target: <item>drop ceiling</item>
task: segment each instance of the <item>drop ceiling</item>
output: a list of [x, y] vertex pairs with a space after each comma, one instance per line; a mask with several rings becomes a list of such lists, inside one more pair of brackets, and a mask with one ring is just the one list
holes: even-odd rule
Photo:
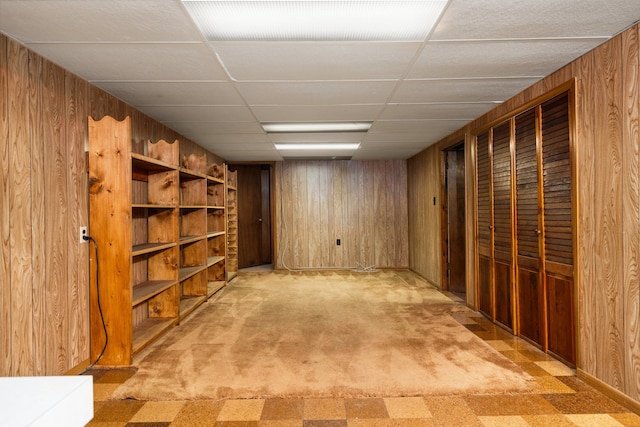
[[[207, 41], [180, 0], [0, 0], [0, 30], [43, 56], [155, 118], [229, 161], [278, 161], [289, 154], [277, 152], [273, 143], [302, 142], [362, 142], [358, 150], [347, 153], [318, 152], [324, 158], [347, 155], [357, 159], [405, 159], [415, 154], [554, 71], [602, 43], [640, 19], [639, 0], [450, 0], [432, 32], [424, 40], [379, 42], [285, 41]], [[330, 135], [266, 134], [261, 122], [329, 122], [333, 121], [366, 121], [374, 123], [366, 134], [335, 133]]]

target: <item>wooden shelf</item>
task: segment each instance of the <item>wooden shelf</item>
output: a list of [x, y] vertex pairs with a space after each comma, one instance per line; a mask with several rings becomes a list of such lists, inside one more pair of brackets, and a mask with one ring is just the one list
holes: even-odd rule
[[226, 208], [223, 206], [207, 206], [207, 209], [216, 210], [223, 210]]
[[143, 170], [152, 171], [166, 171], [177, 170], [178, 167], [169, 163], [151, 158], [137, 153], [131, 153], [132, 162], [132, 166], [139, 169]]
[[187, 180], [204, 179], [208, 179], [207, 175], [200, 173], [181, 167], [179, 168], [180, 178], [183, 181]]
[[226, 282], [224, 281], [209, 281], [207, 284], [207, 296], [208, 298], [212, 296], [226, 286]]
[[179, 317], [173, 318], [149, 318], [139, 325], [133, 330], [133, 341], [132, 350], [134, 354], [140, 351], [170, 328], [178, 323]]
[[185, 245], [203, 240], [207, 238], [207, 236], [205, 235], [201, 235], [197, 236], [181, 236], [179, 240], [179, 244], [181, 245]]
[[207, 262], [207, 267], [209, 267], [225, 260], [225, 257], [223, 256], [211, 256], [213, 257], [208, 257]]
[[133, 246], [132, 251], [132, 256], [139, 256], [145, 254], [156, 252], [166, 249], [171, 248], [176, 246], [176, 242], [164, 242], [162, 243], [149, 243], [137, 245]]
[[207, 176], [207, 179], [208, 181], [224, 185], [224, 179], [212, 177], [213, 176]]
[[207, 234], [207, 238], [211, 238], [221, 236], [223, 236], [227, 233], [224, 231], [218, 231], [216, 232], [211, 232]]
[[135, 306], [145, 301], [177, 284], [178, 282], [174, 280], [158, 280], [156, 281], [149, 281], [138, 284], [133, 287], [132, 295], [132, 306]]
[[205, 270], [207, 268], [206, 264], [201, 266], [187, 267], [183, 267], [179, 269], [179, 281], [183, 281], [200, 272]]
[[236, 271], [232, 271], [228, 273], [228, 276], [227, 281], [230, 281], [237, 276], [237, 272]]
[[183, 297], [180, 301], [180, 317], [184, 317], [192, 312], [207, 299], [207, 296], [197, 296], [193, 297]]
[[178, 206], [173, 205], [169, 205], [147, 204], [133, 204], [130, 206], [134, 209], [148, 209], [167, 210], [174, 209]]

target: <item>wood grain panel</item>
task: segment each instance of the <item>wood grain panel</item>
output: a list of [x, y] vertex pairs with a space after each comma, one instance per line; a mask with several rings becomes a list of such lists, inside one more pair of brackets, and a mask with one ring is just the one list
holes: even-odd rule
[[11, 298], [10, 310], [12, 327], [10, 348], [11, 356], [11, 366], [10, 375], [33, 375], [34, 360], [33, 355], [33, 303], [32, 299], [33, 279], [32, 225], [31, 178], [31, 149], [29, 128], [28, 51], [16, 42], [8, 40], [8, 91], [10, 125], [8, 135], [9, 148], [11, 155], [9, 173], [10, 180], [9, 221], [11, 226], [10, 241], [11, 252], [10, 256], [11, 270], [10, 278]]
[[622, 149], [621, 144], [621, 120], [619, 104], [622, 92], [620, 69], [622, 56], [620, 39], [616, 38], [601, 46], [595, 54], [594, 84], [596, 88], [593, 101], [601, 110], [594, 118], [596, 159], [597, 163], [594, 194], [596, 199], [595, 212], [595, 247], [599, 248], [599, 260], [596, 266], [596, 280], [598, 284], [596, 303], [596, 315], [599, 320], [596, 329], [596, 336], [599, 344], [596, 349], [596, 371], [598, 377], [616, 388], [622, 388], [624, 375], [624, 362], [622, 337], [623, 319], [622, 290], [623, 278], [623, 255], [620, 228], [622, 224], [622, 188], [618, 184], [621, 180]]
[[624, 315], [625, 377], [626, 393], [635, 400], [640, 400], [640, 276], [639, 272], [640, 240], [640, 184], [639, 179], [640, 133], [639, 129], [640, 113], [640, 46], [638, 29], [634, 28], [622, 35], [622, 53], [625, 60], [622, 75], [624, 86], [623, 96], [625, 100], [622, 118], [622, 152], [625, 153], [623, 167], [623, 202], [624, 206], [623, 229], [624, 272], [623, 287]]
[[[404, 161], [288, 161], [278, 165], [278, 178], [281, 191], [278, 195], [278, 210], [286, 221], [286, 226], [281, 220], [278, 226], [278, 250], [284, 250], [284, 264], [280, 261], [277, 267], [302, 268], [355, 268], [358, 263], [368, 266], [387, 267], [407, 267], [407, 217], [397, 217], [407, 210], [393, 208], [398, 204], [406, 204], [406, 190], [396, 194], [395, 189], [406, 184], [406, 167]], [[341, 239], [341, 246], [336, 245], [336, 239]]]
[[[11, 278], [10, 225], [10, 157], [9, 128], [9, 97], [2, 95], [0, 99], [0, 277], [6, 278], [0, 284], [0, 376], [9, 376], [11, 372], [11, 289], [7, 279]], [[8, 70], [4, 64], [8, 64], [7, 47], [7, 38], [0, 34], [0, 93], [8, 95]]]
[[85, 120], [88, 115], [87, 102], [88, 84], [84, 81], [69, 73], [65, 73], [66, 80], [65, 84], [66, 116], [65, 139], [67, 143], [67, 192], [68, 208], [67, 217], [68, 221], [67, 244], [68, 270], [67, 274], [69, 287], [68, 295], [69, 301], [69, 347], [68, 351], [69, 357], [66, 370], [73, 368], [87, 358], [89, 350], [88, 309], [88, 288], [86, 279], [89, 275], [89, 243], [79, 244], [78, 235], [79, 227], [88, 225], [87, 186], [87, 166], [84, 148]]

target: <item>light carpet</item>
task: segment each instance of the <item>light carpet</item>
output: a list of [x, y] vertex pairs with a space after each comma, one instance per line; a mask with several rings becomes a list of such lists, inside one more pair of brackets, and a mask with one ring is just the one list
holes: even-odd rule
[[293, 273], [276, 271], [268, 273], [243, 273], [227, 286], [219, 296], [206, 303], [137, 358], [137, 372], [114, 392], [114, 399], [170, 400], [283, 397], [333, 397], [412, 396], [529, 391], [533, 378], [453, 319], [448, 313], [469, 309], [454, 302], [412, 273], [406, 271]]

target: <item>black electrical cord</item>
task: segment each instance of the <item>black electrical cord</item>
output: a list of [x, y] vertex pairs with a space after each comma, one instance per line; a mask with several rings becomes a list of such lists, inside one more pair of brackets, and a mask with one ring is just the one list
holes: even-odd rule
[[99, 262], [98, 247], [97, 243], [93, 237], [89, 236], [83, 236], [83, 239], [90, 241], [94, 244], [96, 257], [96, 286], [97, 304], [105, 336], [105, 340], [104, 345], [99, 355], [96, 360], [78, 375], [83, 375], [94, 367], [102, 357], [107, 348], [108, 340], [108, 335], [100, 300], [99, 275]]

